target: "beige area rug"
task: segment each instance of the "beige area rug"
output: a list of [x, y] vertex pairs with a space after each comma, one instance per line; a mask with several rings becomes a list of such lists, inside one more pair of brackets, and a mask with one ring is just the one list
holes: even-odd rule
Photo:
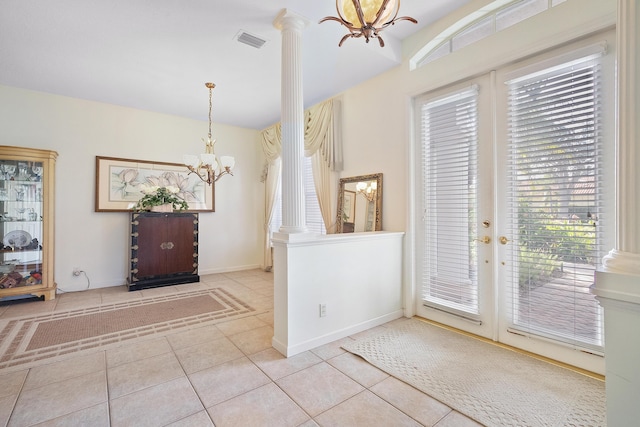
[[606, 426], [604, 382], [580, 374], [492, 344], [429, 324], [417, 319], [412, 319], [393, 326], [381, 334], [342, 345], [345, 350], [360, 356], [376, 367], [413, 386], [454, 409], [487, 426]]
[[134, 339], [165, 335], [196, 327], [217, 323], [253, 314], [256, 310], [223, 288], [213, 288], [138, 299], [119, 303], [107, 304], [75, 310], [10, 319], [0, 323], [0, 369], [15, 367], [25, 367], [48, 358], [52, 361], [68, 356], [72, 353], [85, 352], [115, 346]]

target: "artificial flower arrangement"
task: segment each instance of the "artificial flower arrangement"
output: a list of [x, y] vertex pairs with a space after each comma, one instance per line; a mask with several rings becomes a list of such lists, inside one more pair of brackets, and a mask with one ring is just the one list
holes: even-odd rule
[[134, 210], [140, 211], [144, 210], [148, 210], [155, 206], [161, 206], [170, 204], [174, 210], [184, 210], [188, 209], [188, 203], [184, 200], [178, 197], [177, 194], [180, 191], [178, 187], [174, 186], [168, 186], [162, 187], [156, 186], [152, 186], [142, 183], [139, 187], [140, 191], [145, 195], [134, 205]]

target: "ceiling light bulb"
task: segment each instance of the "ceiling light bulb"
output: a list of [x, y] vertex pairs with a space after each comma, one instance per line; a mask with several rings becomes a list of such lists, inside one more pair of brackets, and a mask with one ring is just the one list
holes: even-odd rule
[[[375, 21], [377, 13], [382, 6], [383, 0], [360, 0], [360, 3], [364, 17], [366, 23], [372, 23]], [[352, 0], [342, 0], [342, 11], [346, 20], [353, 24], [359, 24], [360, 22]], [[379, 22], [384, 23], [391, 17], [397, 5], [396, 0], [390, 0], [388, 4], [387, 4]]]
[[336, 0], [336, 6], [338, 17], [328, 16], [320, 20], [320, 23], [327, 21], [335, 21], [346, 27], [349, 31], [340, 41], [338, 45], [341, 46], [346, 39], [364, 37], [367, 43], [373, 38], [377, 38], [381, 47], [384, 47], [384, 42], [380, 36], [380, 32], [397, 21], [406, 20], [417, 23], [416, 19], [406, 16], [397, 18], [400, 6], [400, 0]]

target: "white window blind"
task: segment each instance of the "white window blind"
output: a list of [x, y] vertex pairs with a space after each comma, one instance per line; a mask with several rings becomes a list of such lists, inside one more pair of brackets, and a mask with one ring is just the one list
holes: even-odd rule
[[605, 217], [601, 200], [602, 147], [601, 142], [602, 113], [600, 91], [602, 79], [598, 58], [576, 61], [537, 72], [508, 82], [509, 130], [508, 176], [510, 181], [508, 223], [512, 238], [509, 261], [514, 267], [508, 281], [510, 302], [507, 315], [512, 329], [553, 339], [575, 346], [597, 351], [603, 349], [601, 308], [588, 288], [593, 284], [594, 271], [604, 254], [602, 241], [601, 222]]
[[313, 233], [326, 234], [326, 230], [324, 224], [318, 200], [313, 177], [311, 157], [304, 157], [304, 177], [305, 199], [305, 208], [306, 224], [309, 231]]
[[[303, 165], [304, 181], [305, 205], [306, 226], [310, 232], [322, 234], [326, 234], [326, 231], [317, 198], [313, 177], [311, 159], [310, 157], [305, 157]], [[278, 231], [282, 224], [282, 190], [281, 182], [279, 182], [274, 207], [274, 211], [271, 223], [271, 231]]]
[[477, 256], [473, 240], [476, 235], [477, 193], [477, 90], [472, 88], [433, 100], [426, 98], [418, 100], [420, 119], [422, 195], [422, 228], [418, 239], [422, 240], [418, 246], [423, 250], [420, 263], [423, 301], [427, 305], [477, 319], [478, 309]]

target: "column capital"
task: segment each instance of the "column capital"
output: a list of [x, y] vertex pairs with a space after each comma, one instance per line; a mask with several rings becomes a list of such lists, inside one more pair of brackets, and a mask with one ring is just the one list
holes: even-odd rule
[[305, 17], [297, 13], [285, 8], [278, 14], [273, 23], [274, 27], [281, 31], [285, 30], [296, 29], [301, 30], [310, 25], [311, 21]]

